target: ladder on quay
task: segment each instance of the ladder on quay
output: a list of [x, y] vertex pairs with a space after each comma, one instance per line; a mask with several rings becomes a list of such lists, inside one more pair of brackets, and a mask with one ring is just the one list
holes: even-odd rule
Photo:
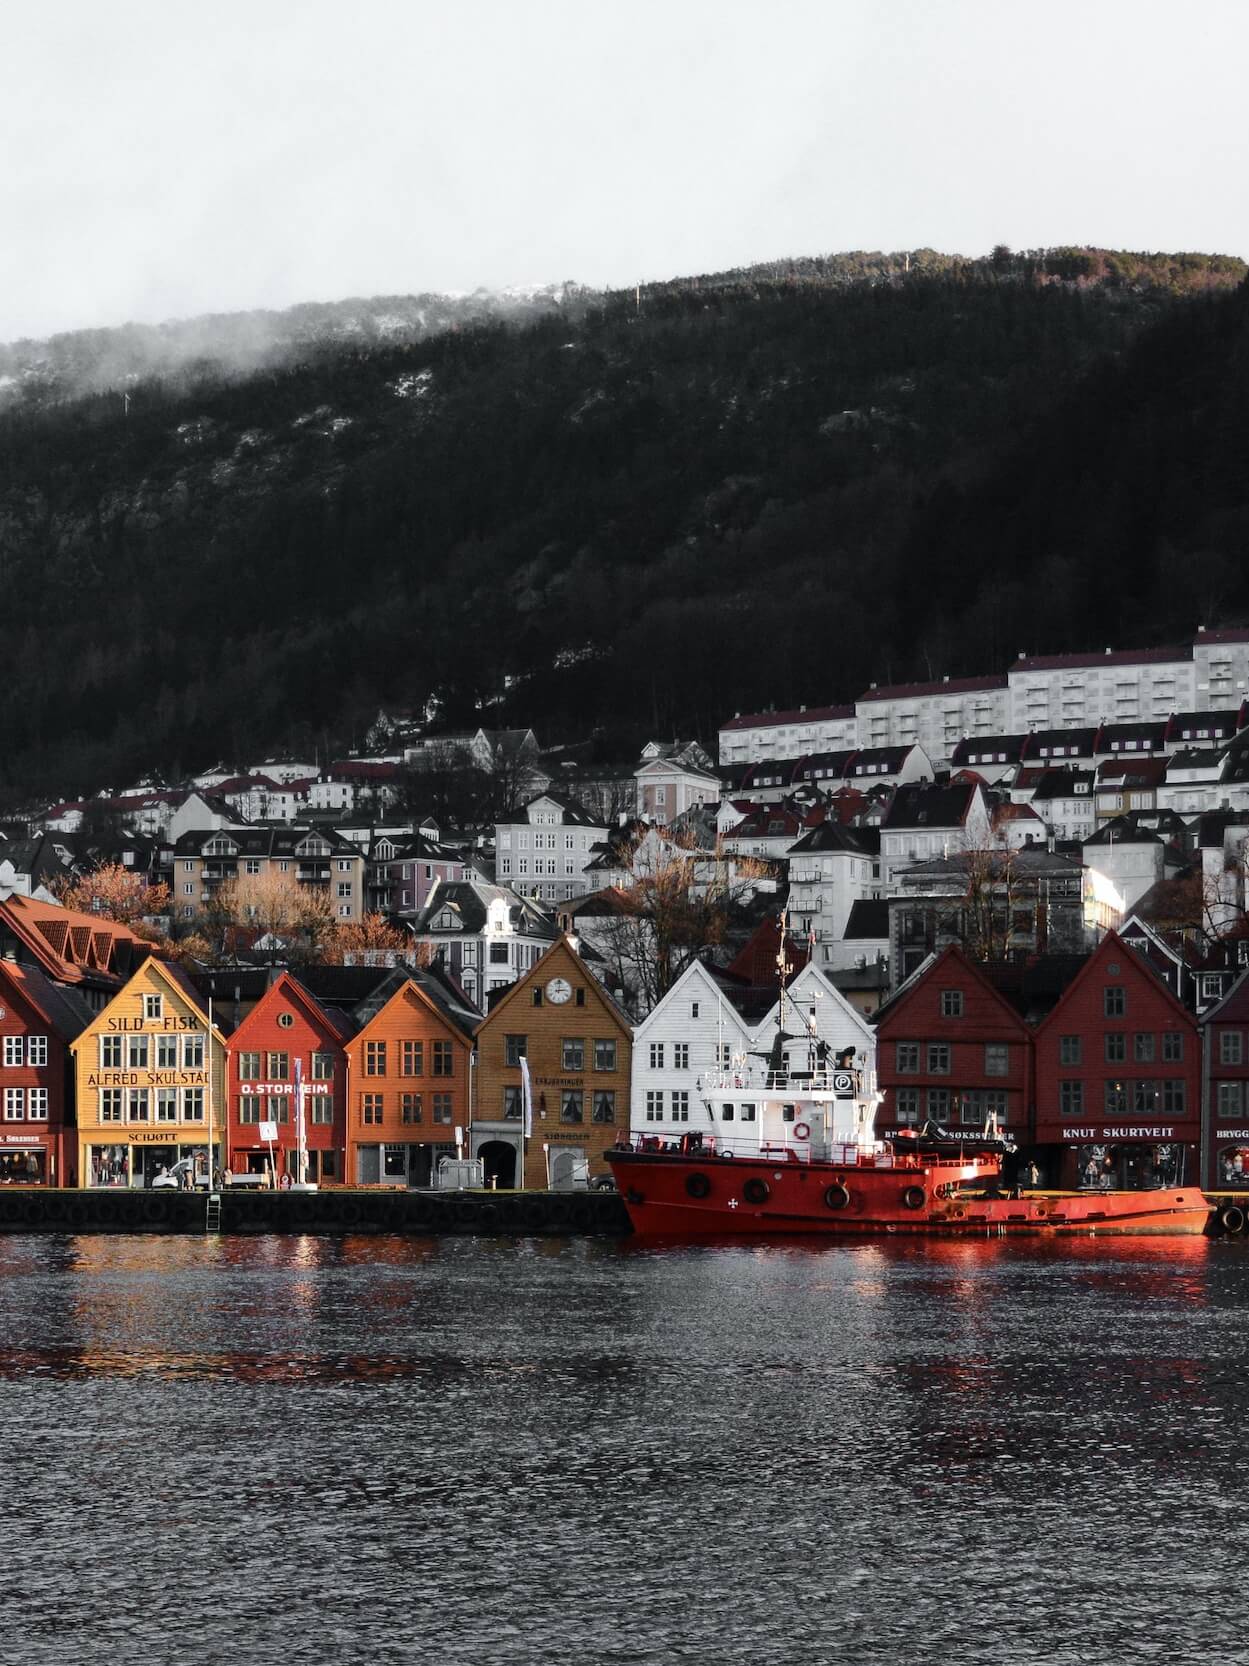
[[209, 1192], [207, 1197], [205, 1231], [206, 1234], [220, 1233], [221, 1227], [221, 1196], [219, 1192]]

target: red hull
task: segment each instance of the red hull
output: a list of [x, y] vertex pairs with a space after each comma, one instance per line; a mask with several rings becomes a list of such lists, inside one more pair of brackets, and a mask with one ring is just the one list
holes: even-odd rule
[[613, 1150], [606, 1154], [636, 1234], [664, 1238], [895, 1234], [1200, 1234], [1206, 1229], [1211, 1211], [1202, 1193], [1193, 1187], [1143, 1192], [1031, 1193], [1017, 1197], [985, 1195], [983, 1186], [960, 1189], [979, 1165], [955, 1161], [902, 1159], [890, 1167], [689, 1155]]

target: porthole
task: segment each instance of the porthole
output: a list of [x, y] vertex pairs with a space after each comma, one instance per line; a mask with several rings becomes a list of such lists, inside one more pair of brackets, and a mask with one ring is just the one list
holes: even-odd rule
[[290, 1012], [282, 1012], [278, 1017], [277, 1021], [280, 1027], [287, 1028], [292, 1027], [294, 1021], [293, 1016]]

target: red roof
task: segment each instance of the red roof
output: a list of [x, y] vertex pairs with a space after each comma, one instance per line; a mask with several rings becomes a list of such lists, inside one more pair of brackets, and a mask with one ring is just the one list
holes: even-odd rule
[[[746, 944], [727, 969], [731, 975], [745, 978], [754, 987], [776, 987], [778, 983], [777, 957], [781, 940], [780, 922], [775, 917], [762, 921]], [[787, 941], [786, 957], [793, 975], [805, 967], [810, 957], [809, 948], [796, 940], [791, 933]]]
[[1211, 643], [1238, 643], [1249, 642], [1249, 628], [1227, 628], [1226, 629], [1202, 630], [1194, 637], [1194, 646], [1200, 646]]
[[722, 731], [737, 730], [761, 727], [778, 727], [796, 723], [806, 723], [829, 720], [852, 720], [856, 712], [853, 704], [822, 707], [811, 707], [754, 714], [740, 714], [720, 725]]
[[965, 678], [945, 678], [935, 681], [921, 683], [875, 686], [860, 696], [860, 703], [864, 702], [983, 690], [1008, 688], [1008, 676], [995, 674]]
[[1020, 656], [1011, 667], [1012, 671], [1056, 670], [1103, 665], [1121, 665], [1191, 661], [1192, 657], [1191, 643], [1178, 646], [1116, 651], [1062, 654], [1045, 656]]

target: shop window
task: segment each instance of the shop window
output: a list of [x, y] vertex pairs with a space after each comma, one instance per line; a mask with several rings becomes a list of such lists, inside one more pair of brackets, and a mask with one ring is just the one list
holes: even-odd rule
[[386, 1180], [406, 1181], [407, 1169], [407, 1147], [402, 1145], [392, 1146], [388, 1145], [383, 1148], [383, 1175]]
[[1249, 1146], [1234, 1146], [1224, 1148], [1219, 1152], [1217, 1162], [1219, 1185], [1239, 1188], [1249, 1186]]

